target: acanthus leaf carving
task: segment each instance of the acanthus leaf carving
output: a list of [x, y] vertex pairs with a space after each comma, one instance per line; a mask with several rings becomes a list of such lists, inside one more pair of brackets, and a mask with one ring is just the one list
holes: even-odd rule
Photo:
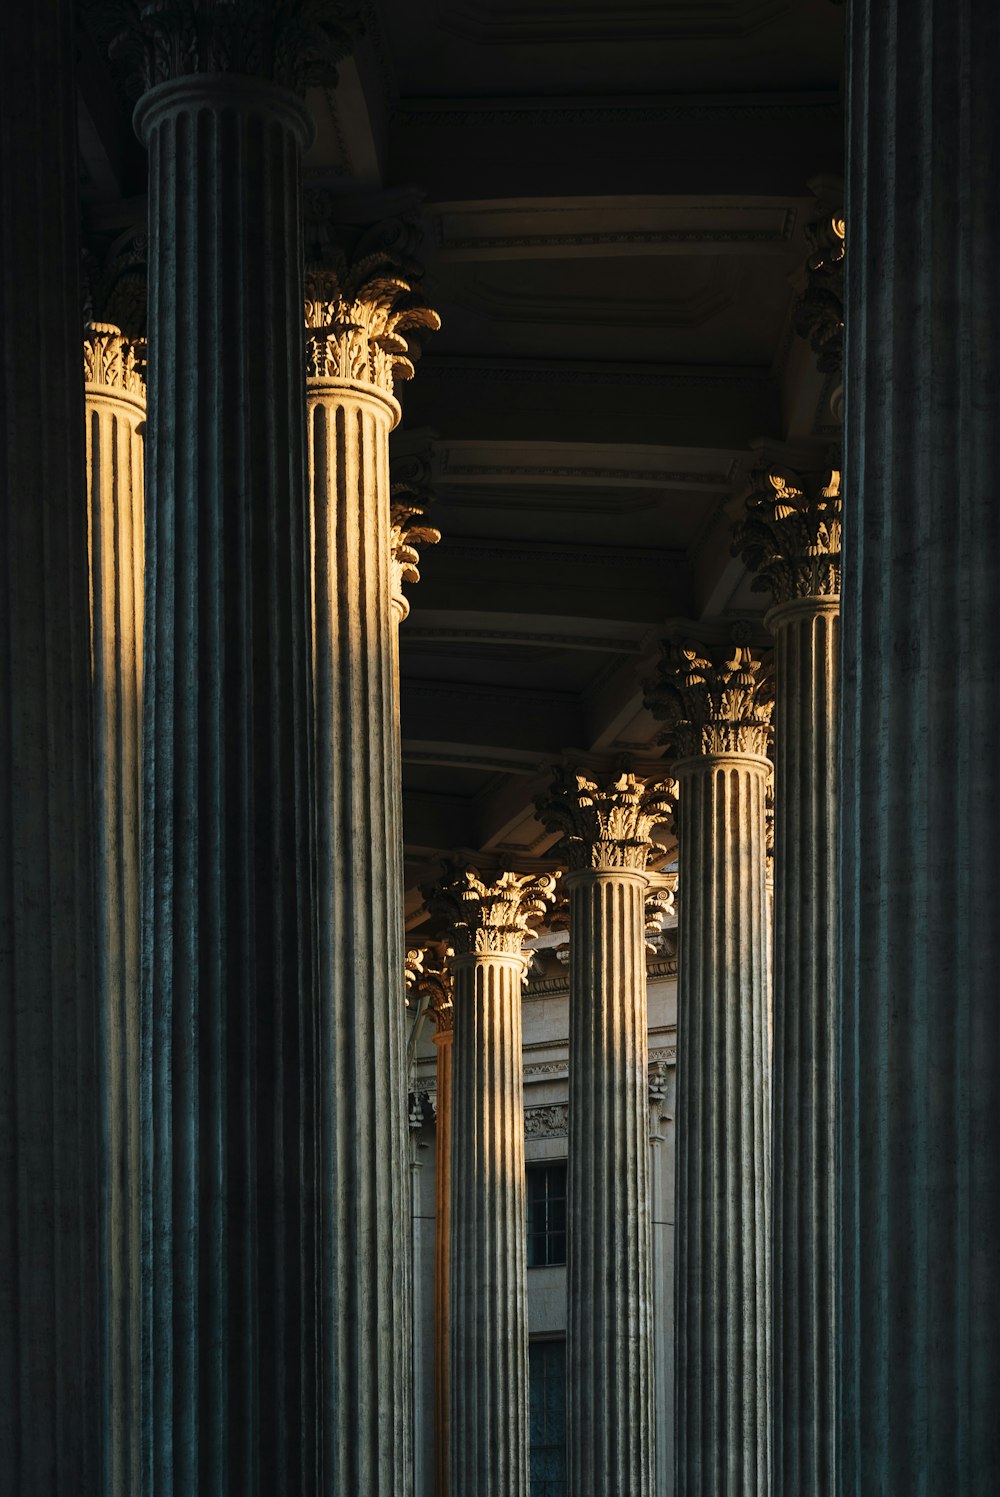
[[84, 0], [84, 19], [120, 70], [126, 92], [132, 99], [161, 83], [191, 75], [226, 74], [267, 80], [301, 94], [311, 85], [332, 86], [336, 81], [338, 64], [348, 55], [363, 29], [363, 0]]
[[85, 385], [125, 393], [145, 401], [146, 344], [144, 339], [126, 337], [116, 325], [109, 323], [91, 322], [85, 327], [83, 347], [83, 371]]
[[568, 764], [556, 765], [549, 790], [536, 802], [538, 816], [547, 830], [562, 833], [561, 846], [571, 869], [646, 869], [650, 850], [653, 827], [671, 821], [676, 803], [676, 783], [671, 779], [644, 779], [626, 770], [602, 781]]
[[405, 961], [405, 975], [408, 1002], [426, 1000], [426, 1012], [433, 1020], [439, 1032], [450, 1030], [453, 1026], [454, 979], [450, 959], [454, 954], [447, 942], [430, 940], [407, 950]]
[[735, 528], [732, 554], [741, 554], [747, 569], [756, 574], [751, 588], [756, 591], [769, 591], [775, 604], [802, 598], [839, 596], [841, 581], [841, 536], [842, 520], [841, 473], [836, 469], [802, 476], [773, 467], [754, 473], [746, 519]]
[[392, 396], [396, 381], [412, 378], [424, 335], [440, 328], [440, 317], [426, 302], [419, 286], [420, 268], [414, 251], [419, 242], [419, 228], [404, 215], [362, 228], [336, 221], [330, 195], [316, 191], [306, 195], [307, 261], [305, 312], [307, 377], [319, 380], [343, 380], [372, 386]]
[[557, 1103], [526, 1108], [524, 1113], [525, 1137], [531, 1139], [537, 1138], [560, 1137], [568, 1134], [569, 1109], [567, 1103]]
[[524, 962], [523, 944], [535, 935], [554, 896], [558, 875], [521, 875], [507, 871], [486, 882], [470, 869], [448, 864], [439, 883], [424, 887], [426, 909], [447, 924], [450, 943], [457, 955], [497, 955], [516, 956]]
[[398, 456], [390, 451], [390, 543], [393, 573], [393, 600], [402, 619], [408, 615], [409, 603], [403, 591], [403, 583], [414, 584], [420, 580], [418, 547], [436, 545], [442, 537], [437, 529], [423, 522], [426, 508], [432, 501], [430, 448], [428, 443], [423, 451], [412, 450]]
[[[677, 634], [663, 641], [657, 678], [647, 686], [646, 703], [650, 711], [667, 725], [660, 739], [671, 760], [678, 761], [699, 757], [733, 753], [767, 757], [774, 697], [770, 654], [735, 640], [711, 640]], [[743, 635], [748, 631], [735, 625], [730, 635]]]
[[820, 200], [818, 217], [804, 227], [809, 254], [806, 264], [807, 283], [793, 310], [793, 322], [796, 332], [808, 341], [817, 359], [817, 367], [821, 373], [841, 374], [843, 365], [844, 316], [844, 277], [846, 246], [846, 222], [841, 208]]

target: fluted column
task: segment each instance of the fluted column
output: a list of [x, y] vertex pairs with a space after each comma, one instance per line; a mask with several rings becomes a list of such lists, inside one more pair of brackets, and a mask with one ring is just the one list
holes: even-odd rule
[[664, 740], [678, 783], [680, 909], [678, 939], [676, 1262], [676, 1497], [766, 1497], [770, 1480], [769, 1389], [770, 1170], [765, 857], [765, 794], [771, 766], [766, 756], [771, 704], [767, 674], [758, 655], [743, 645], [701, 640], [693, 644], [681, 630], [665, 647], [658, 683], [650, 689], [650, 706], [669, 723]]
[[754, 586], [770, 592], [774, 603], [765, 620], [775, 639], [775, 935], [773, 977], [773, 1202], [772, 1208], [774, 1497], [832, 1497], [835, 1491], [836, 1247], [837, 965], [837, 849], [839, 701], [840, 472], [803, 476], [775, 469], [757, 475], [745, 522], [738, 529], [734, 544], [757, 577]]
[[655, 1447], [650, 1254], [648, 1055], [646, 985], [646, 871], [653, 827], [673, 814], [672, 782], [645, 781], [628, 772], [601, 779], [560, 766], [538, 812], [547, 828], [563, 832], [561, 847], [569, 863], [570, 941], [568, 1211], [567, 1414], [569, 1488], [579, 1497], [601, 1497], [613, 1491], [652, 1497]]
[[454, 981], [451, 963], [454, 955], [444, 942], [432, 942], [407, 953], [407, 964], [412, 972], [411, 992], [424, 1003], [435, 1027], [433, 1038], [437, 1054], [436, 1067], [434, 1293], [434, 1439], [435, 1497], [448, 1497], [450, 1430], [449, 1353], [449, 1306], [452, 1098], [452, 1049], [454, 1026]]
[[541, 918], [554, 889], [554, 878], [501, 874], [491, 885], [468, 872], [449, 874], [437, 888], [427, 891], [429, 909], [446, 922], [453, 950], [454, 991], [450, 1243], [450, 1297], [451, 1454], [449, 1491], [458, 1497], [528, 1497], [528, 1409], [524, 1130], [521, 1023], [521, 987], [526, 966], [521, 947]]
[[1000, 553], [998, 392], [1000, 388], [1000, 233], [995, 184], [1000, 138], [996, 61], [1000, 53], [1000, 10], [973, 0], [917, 0], [905, 10], [858, 0], [850, 10], [846, 396], [841, 847], [843, 1010], [840, 1024], [841, 1394], [838, 1406], [842, 1492], [858, 1497], [951, 1492], [987, 1497], [1000, 1487], [1000, 1156], [995, 1129], [1000, 1073], [1000, 926], [998, 922]]
[[0, 1265], [0, 1491], [23, 1497], [77, 1497], [102, 1490], [101, 1451], [107, 1433], [101, 1356], [102, 1314], [98, 1252], [100, 1174], [98, 1041], [100, 1024], [93, 959], [95, 854], [91, 789], [91, 696], [88, 603], [88, 549], [81, 367], [74, 14], [68, 0], [0, 7], [0, 410], [3, 420], [0, 471]]
[[311, 813], [309, 580], [303, 421], [301, 154], [310, 124], [296, 92], [345, 45], [333, 4], [318, 24], [305, 4], [124, 6], [113, 56], [132, 59], [144, 89], [134, 120], [149, 153], [149, 389], [143, 750], [143, 1044], [144, 1497], [320, 1493], [325, 1460], [317, 1363], [329, 1336], [331, 1286], [314, 1259], [317, 1204], [349, 1189], [315, 1127], [317, 1085]]
[[323, 1383], [328, 1412], [326, 1459], [336, 1487], [392, 1497], [410, 1490], [410, 1325], [406, 1236], [399, 1231], [407, 1202], [403, 1011], [404, 934], [397, 624], [405, 611], [403, 573], [415, 578], [416, 553], [401, 560], [390, 494], [389, 433], [400, 416], [393, 383], [412, 374], [405, 334], [438, 323], [388, 256], [368, 251], [366, 238], [341, 233], [323, 268], [310, 271], [306, 285], [307, 439], [310, 502], [315, 683], [314, 752], [320, 795], [316, 803], [319, 940], [320, 1065], [326, 1081], [320, 1100], [323, 1147], [343, 1182], [355, 1182], [326, 1199], [321, 1235], [322, 1269], [333, 1335], [324, 1350]]
[[143, 595], [143, 425], [145, 417], [144, 341], [126, 337], [115, 324], [90, 323], [84, 338], [87, 479], [90, 553], [90, 598], [96, 806], [97, 969], [104, 1000], [102, 1016], [102, 1093], [107, 1152], [104, 1236], [110, 1437], [106, 1452], [107, 1492], [122, 1497], [141, 1490], [140, 1323], [141, 1241], [140, 1098], [140, 774]]

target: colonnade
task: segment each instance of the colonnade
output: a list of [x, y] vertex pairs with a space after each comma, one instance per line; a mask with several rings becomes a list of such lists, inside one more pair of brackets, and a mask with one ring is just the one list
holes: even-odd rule
[[[412, 1486], [407, 1292], [397, 627], [423, 526], [391, 505], [387, 446], [410, 337], [435, 325], [403, 264], [373, 263], [362, 231], [334, 222], [306, 283], [300, 175], [310, 127], [300, 92], [351, 45], [346, 6], [305, 27], [293, 6], [125, 7], [114, 47], [132, 55], [150, 169], [149, 356], [114, 322], [91, 322], [80, 345], [70, 5], [40, 0], [13, 15], [0, 58], [8, 213], [0, 223], [6, 419], [2, 523], [0, 809], [0, 984], [8, 1009], [0, 1046], [0, 1257], [0, 1484], [29, 1497], [109, 1493], [406, 1494]], [[565, 772], [540, 813], [560, 829], [571, 870], [570, 1459], [574, 1493], [651, 1492], [652, 1448], [643, 934], [651, 829], [676, 803], [681, 889], [678, 1052], [677, 1497], [995, 1491], [998, 1471], [1000, 1167], [989, 1124], [1000, 1064], [996, 1003], [996, 567], [997, 215], [988, 209], [1000, 127], [992, 98], [1000, 19], [972, 0], [923, 0], [907, 37], [869, 0], [852, 5], [849, 212], [855, 247], [847, 297], [844, 667], [839, 669], [840, 473], [762, 473], [736, 544], [771, 595], [770, 644], [746, 631], [672, 627], [648, 702], [665, 723], [667, 781]], [[525, 946], [554, 892], [548, 876], [451, 870], [427, 898], [453, 949], [453, 1039], [441, 1003], [438, 1062], [450, 1083], [444, 1262], [451, 1497], [527, 1497], [521, 985]], [[773, 731], [775, 779], [773, 1064], [769, 1039], [765, 807]], [[17, 343], [23, 307], [38, 309], [35, 360]], [[595, 1290], [595, 1273], [613, 1254], [618, 1273]]]

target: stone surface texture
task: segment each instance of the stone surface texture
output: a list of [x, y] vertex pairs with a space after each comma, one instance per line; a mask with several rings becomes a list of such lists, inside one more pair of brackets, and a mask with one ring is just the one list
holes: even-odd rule
[[759, 473], [734, 545], [775, 603], [765, 618], [775, 640], [775, 908], [773, 978], [773, 1177], [772, 1182], [773, 1448], [775, 1497], [807, 1492], [826, 1497], [835, 1494], [836, 1364], [836, 1060], [838, 876], [837, 864], [841, 531], [840, 475], [838, 471], [803, 475], [773, 470]]
[[452, 870], [428, 894], [429, 909], [448, 924], [448, 938], [454, 950], [454, 1037], [453, 1041], [450, 1254], [451, 1451], [449, 1491], [477, 1497], [528, 1497], [528, 1420], [525, 1180], [525, 1136], [522, 1069], [521, 987], [527, 965], [521, 949], [541, 918], [554, 890], [554, 879], [504, 873], [488, 884], [472, 873]]
[[91, 322], [84, 335], [84, 360], [96, 828], [97, 972], [103, 996], [102, 1089], [106, 1111], [106, 1308], [110, 1438], [106, 1452], [109, 1492], [123, 1496], [141, 1490], [140, 1321], [141, 1302], [140, 995], [140, 852], [142, 643], [144, 567], [143, 425], [145, 420], [144, 341], [126, 336], [116, 324]]
[[839, 1062], [841, 1218], [840, 1311], [840, 1490], [855, 1497], [954, 1492], [985, 1497], [1000, 1485], [1000, 1274], [1000, 1152], [996, 1145], [996, 1102], [1000, 1077], [1000, 928], [996, 918], [1000, 716], [997, 675], [1000, 438], [995, 414], [1000, 390], [1000, 226], [994, 180], [1000, 145], [996, 60], [1000, 52], [1000, 11], [972, 0], [918, 0], [900, 28], [896, 10], [860, 0], [850, 8], [847, 316], [843, 629], [843, 775], [841, 810], [843, 1003]]
[[0, 15], [0, 399], [6, 431], [0, 457], [0, 1025], [0, 1490], [24, 1497], [73, 1497], [102, 1489], [101, 1456], [107, 1441], [102, 1380], [99, 1242], [100, 1026], [94, 965], [94, 842], [91, 785], [91, 701], [78, 222], [74, 20], [70, 3], [42, 0], [36, 5], [4, 7]]
[[307, 448], [315, 667], [314, 758], [319, 793], [316, 799], [319, 1021], [324, 1153], [336, 1163], [337, 1190], [323, 1201], [322, 1270], [334, 1335], [325, 1352], [323, 1380], [335, 1433], [328, 1457], [338, 1485], [393, 1497], [411, 1485], [411, 1339], [406, 1236], [399, 1231], [407, 1205], [403, 1001], [404, 950], [398, 627], [406, 607], [401, 584], [418, 576], [409, 524], [394, 527], [388, 435], [400, 417], [394, 381], [413, 373], [406, 336], [416, 326], [437, 326], [437, 316], [421, 305], [392, 259], [374, 247], [371, 234], [330, 231], [318, 258], [313, 247], [323, 204], [309, 203], [313, 237], [306, 289]]
[[664, 737], [678, 781], [679, 867], [676, 1251], [676, 1497], [763, 1497], [770, 1492], [770, 1092], [767, 1008], [768, 929], [765, 878], [765, 798], [771, 767], [767, 755], [771, 701], [768, 667], [751, 647], [719, 640], [691, 642], [683, 633], [665, 643], [659, 681], [650, 689], [649, 704], [668, 724]]
[[[331, 1140], [316, 1135], [321, 1077], [314, 1009], [308, 537], [304, 466], [300, 168], [307, 120], [295, 96], [265, 80], [217, 72], [160, 82], [139, 100], [135, 124], [149, 152], [150, 224], [145, 666], [143, 740], [143, 1037], [145, 1494], [318, 1494], [337, 1465], [340, 1409], [322, 1372], [340, 1310], [317, 1245], [318, 1215], [344, 1186]], [[157, 9], [154, 22], [182, 27], [189, 8]]]
[[674, 782], [648, 782], [628, 772], [598, 779], [583, 771], [560, 766], [538, 813], [548, 829], [561, 831], [570, 907], [567, 1386], [568, 1473], [570, 1489], [581, 1497], [597, 1497], [612, 1491], [650, 1497], [654, 1489], [654, 1384], [652, 1318], [646, 952], [647, 865], [653, 828], [672, 817]]

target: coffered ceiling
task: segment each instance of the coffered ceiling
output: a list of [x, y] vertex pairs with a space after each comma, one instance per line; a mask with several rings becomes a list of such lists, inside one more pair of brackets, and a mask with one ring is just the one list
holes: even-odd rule
[[[790, 320], [804, 281], [805, 227], [825, 186], [842, 172], [842, 9], [826, 0], [376, 0], [366, 6], [366, 33], [334, 89], [308, 95], [317, 135], [306, 162], [308, 180], [382, 203], [418, 195], [424, 230], [425, 293], [443, 320], [402, 397], [405, 440], [428, 445], [441, 543], [425, 550], [401, 639], [404, 816], [410, 921], [420, 923], [418, 883], [440, 854], [454, 849], [531, 868], [551, 855], [552, 841], [531, 814], [549, 760], [567, 749], [651, 766], [661, 753], [641, 693], [665, 619], [760, 612], [761, 602], [729, 548], [751, 465], [782, 442], [814, 458], [835, 438], [828, 388]], [[100, 57], [82, 37], [81, 120], [82, 190], [91, 227], [106, 234], [143, 216], [144, 164]]]

